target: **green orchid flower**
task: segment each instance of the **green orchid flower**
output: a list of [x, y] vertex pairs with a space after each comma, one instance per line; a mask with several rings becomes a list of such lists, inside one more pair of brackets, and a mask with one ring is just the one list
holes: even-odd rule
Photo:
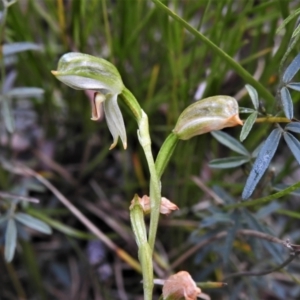
[[51, 72], [58, 80], [71, 87], [78, 90], [91, 90], [95, 91], [94, 98], [92, 102], [92, 120], [98, 120], [101, 115], [101, 106], [103, 105], [105, 115], [109, 129], [113, 137], [113, 143], [110, 147], [110, 150], [116, 146], [119, 136], [123, 144], [125, 150], [127, 146], [127, 137], [123, 117], [117, 102], [118, 97], [125, 88], [118, 70], [109, 61], [86, 54], [73, 52], [63, 55], [59, 61], [57, 70]]
[[229, 96], [218, 95], [197, 101], [186, 108], [179, 117], [173, 132], [179, 139], [187, 140], [195, 136], [216, 130], [220, 130], [227, 127], [232, 127], [243, 124], [239, 117], [239, 109], [238, 102], [233, 98]]

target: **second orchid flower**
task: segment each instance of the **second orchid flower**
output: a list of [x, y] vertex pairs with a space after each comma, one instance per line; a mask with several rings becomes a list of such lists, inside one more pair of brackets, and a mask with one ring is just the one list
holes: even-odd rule
[[64, 54], [59, 61], [57, 70], [51, 73], [56, 76], [56, 78], [72, 88], [79, 90], [91, 90], [95, 91], [94, 99], [92, 103], [92, 120], [97, 120], [100, 118], [101, 110], [101, 105], [103, 104], [105, 115], [109, 129], [113, 137], [113, 143], [110, 147], [110, 150], [116, 146], [119, 136], [123, 144], [125, 150], [127, 146], [127, 140], [125, 127], [123, 117], [117, 102], [118, 95], [121, 94], [124, 87], [121, 77], [117, 69], [110, 62], [87, 54], [72, 52]]

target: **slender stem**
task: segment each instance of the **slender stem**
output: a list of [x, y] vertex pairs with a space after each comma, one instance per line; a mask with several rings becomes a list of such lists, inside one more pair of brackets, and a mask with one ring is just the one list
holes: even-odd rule
[[139, 123], [142, 117], [142, 110], [138, 102], [133, 94], [125, 87], [124, 88], [120, 96], [131, 111], [136, 119], [137, 122]]
[[113, 60], [113, 56], [114, 58], [113, 52], [113, 48], [111, 34], [108, 18], [108, 13], [106, 4], [106, 0], [102, 0], [102, 6], [103, 14], [104, 24], [105, 32], [107, 43], [109, 47], [110, 54], [110, 60], [114, 61]]
[[279, 74], [282, 74], [282, 69], [283, 71], [284, 64], [290, 54], [295, 47], [297, 45], [300, 38], [300, 35], [298, 35], [293, 38], [292, 38], [289, 46], [283, 57], [280, 62], [279, 69]]
[[224, 205], [224, 209], [232, 209], [236, 208], [253, 206], [257, 205], [261, 205], [269, 202], [275, 199], [277, 199], [289, 194], [296, 190], [300, 188], [300, 182], [297, 182], [296, 184], [289, 186], [289, 187], [278, 192], [265, 197], [260, 198], [252, 200], [242, 202], [225, 206]]
[[14, 268], [13, 264], [9, 263], [6, 263], [5, 265], [8, 272], [8, 276], [9, 276], [13, 286], [16, 291], [17, 294], [19, 299], [27, 299], [25, 291], [22, 285], [20, 279], [19, 281], [19, 276], [18, 276], [16, 271]]
[[245, 81], [253, 86], [263, 98], [270, 102], [274, 102], [274, 97], [259, 81], [255, 80], [251, 74], [247, 71], [237, 62], [225, 52], [210, 40], [203, 35], [184, 20], [172, 11], [166, 6], [158, 0], [152, 0], [153, 2], [170, 16], [177, 21], [192, 34], [197, 38], [203, 42], [213, 51], [228, 63]]
[[[2, 14], [2, 19], [0, 23], [0, 37], [1, 49], [0, 53], [1, 63], [1, 76], [2, 80], [1, 89], [2, 93], [4, 92], [3, 89], [5, 81], [5, 67], [3, 51], [2, 45], [4, 44], [5, 28], [5, 26], [7, 14], [8, 9], [4, 2], [4, 8]], [[6, 101], [3, 97], [2, 100], [2, 101]]]
[[160, 211], [161, 197], [161, 190], [159, 176], [157, 175], [156, 168], [151, 148], [151, 141], [149, 131], [148, 118], [146, 114], [142, 111], [142, 117], [139, 123], [139, 128], [138, 135], [140, 143], [143, 148], [145, 154], [149, 169], [150, 173], [150, 190], [151, 208], [151, 212], [149, 233], [148, 240], [151, 249], [153, 252], [154, 247], [159, 218]]
[[57, 0], [57, 6], [58, 18], [61, 34], [62, 39], [63, 43], [67, 50], [68, 45], [66, 33], [66, 24], [65, 15], [64, 4], [62, 0]]
[[159, 218], [161, 198], [160, 185], [159, 179], [157, 175], [154, 161], [151, 148], [151, 141], [149, 131], [148, 117], [142, 110], [142, 116], [138, 123], [139, 128], [138, 135], [139, 141], [144, 151], [145, 155], [147, 161], [150, 174], [150, 190], [151, 208], [150, 227], [149, 232], [148, 243], [144, 243], [139, 246], [139, 259], [141, 263], [143, 270], [143, 277], [144, 295], [145, 299], [152, 300], [153, 284], [153, 267], [152, 263], [150, 265], [150, 259], [152, 261], [152, 256], [154, 248], [155, 241]]
[[[139, 130], [138, 131], [138, 135], [139, 141], [144, 151], [146, 158], [150, 174], [150, 188], [151, 210], [150, 224], [149, 235], [148, 241], [151, 249], [153, 252], [156, 235], [159, 217], [161, 197], [160, 184], [159, 177], [157, 173], [151, 148], [151, 140], [149, 130], [148, 118], [145, 112], [141, 108], [138, 102], [132, 93], [125, 87], [122, 92], [121, 96], [134, 115], [138, 123]], [[160, 164], [163, 169], [162, 161]]]
[[[222, 231], [212, 236], [208, 237], [192, 247], [191, 247], [185, 251], [183, 255], [182, 255], [176, 260], [171, 264], [170, 269], [174, 269], [178, 267], [180, 265], [192, 255], [201, 249], [215, 241], [223, 238], [227, 236], [228, 232], [229, 231]], [[300, 245], [290, 244], [289, 242], [281, 240], [273, 236], [258, 231], [246, 229], [241, 229], [236, 232], [237, 235], [242, 237], [249, 236], [255, 237], [261, 239], [267, 240], [267, 241], [283, 245], [285, 247], [296, 254], [299, 253]]]
[[155, 162], [156, 171], [159, 179], [162, 175], [174, 151], [176, 147], [178, 140], [177, 136], [175, 134], [171, 133], [164, 142], [162, 146], [161, 147]]
[[152, 257], [157, 230], [159, 218], [161, 197], [160, 184], [159, 178], [156, 171], [154, 160], [151, 148], [151, 140], [149, 132], [149, 127], [148, 118], [145, 112], [141, 108], [138, 102], [132, 93], [125, 87], [122, 92], [121, 96], [134, 115], [137, 121], [139, 130], [138, 131], [138, 136], [141, 147], [142, 146], [147, 162], [150, 174], [150, 188], [151, 210], [150, 225], [148, 243], [139, 244], [139, 257], [143, 270], [144, 278], [143, 287], [144, 285], [144, 295], [145, 299], [152, 299], [153, 284], [153, 280], [150, 280], [150, 273], [153, 274], [153, 266], [147, 263]]
[[249, 271], [239, 272], [233, 273], [225, 277], [223, 280], [228, 280], [229, 278], [245, 276], [263, 276], [272, 273], [281, 269], [288, 265], [291, 262], [299, 255], [290, 255], [287, 260], [284, 261], [284, 262], [272, 269], [267, 270], [263, 271]]
[[256, 123], [290, 123], [291, 121], [290, 119], [283, 117], [275, 117], [271, 116], [273, 117], [267, 117], [257, 118], [255, 122]]
[[130, 207], [130, 215], [131, 225], [135, 236], [136, 242], [138, 246], [138, 256], [142, 267], [143, 281], [144, 296], [145, 300], [152, 300], [152, 293], [154, 284], [153, 279], [153, 271], [152, 252], [149, 245], [147, 241], [147, 235], [146, 226], [144, 220], [144, 214], [143, 209], [139, 202], [139, 196], [135, 195]]

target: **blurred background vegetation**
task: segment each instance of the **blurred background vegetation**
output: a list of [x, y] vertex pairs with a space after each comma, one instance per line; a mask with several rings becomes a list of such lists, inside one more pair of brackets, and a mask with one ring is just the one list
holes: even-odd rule
[[[142, 299], [141, 275], [130, 267], [93, 235], [58, 199], [37, 177], [41, 175], [49, 181], [114, 243], [137, 259], [137, 249], [130, 225], [128, 208], [135, 192], [141, 196], [148, 193], [149, 176], [144, 156], [137, 139], [135, 121], [119, 100], [125, 120], [129, 146], [125, 152], [121, 146], [109, 151], [112, 140], [105, 121], [92, 122], [90, 102], [93, 93], [74, 90], [57, 81], [49, 71], [56, 69], [58, 60], [64, 53], [73, 51], [86, 53], [104, 58], [115, 64], [127, 88], [134, 94], [149, 117], [154, 155], [174, 126], [181, 111], [196, 100], [215, 95], [227, 95], [235, 97], [243, 107], [252, 107], [251, 100], [244, 87], [246, 82], [220, 57], [149, 0], [20, 0], [8, 7], [7, 14], [2, 14], [1, 32], [2, 45], [22, 43], [7, 55], [3, 52], [1, 64], [2, 114], [0, 133], [1, 152], [0, 191], [26, 197], [38, 198], [40, 203], [32, 203], [0, 195], [0, 210], [2, 218], [9, 211], [28, 214], [49, 225], [54, 231], [49, 235], [37, 231], [18, 222], [16, 251], [12, 263], [4, 261], [6, 221], [0, 223], [0, 299]], [[225, 170], [211, 169], [208, 164], [212, 159], [235, 155], [207, 133], [179, 144], [162, 179], [163, 187], [162, 194], [179, 206], [180, 210], [168, 217], [162, 217], [159, 225], [155, 261], [155, 278], [164, 278], [179, 270], [188, 270], [195, 281], [225, 281], [228, 285], [222, 289], [204, 290], [213, 299], [300, 299], [299, 263], [295, 259], [287, 268], [262, 277], [234, 277], [226, 280], [226, 276], [237, 271], [266, 270], [278, 265], [290, 254], [281, 246], [236, 232], [242, 228], [264, 232], [282, 239], [289, 238], [295, 243], [300, 243], [299, 221], [300, 213], [297, 193], [263, 205], [232, 210], [225, 209], [220, 203], [235, 203], [241, 200], [241, 194], [251, 165]], [[268, 0], [171, 0], [162, 2], [233, 58], [274, 95], [280, 79], [278, 73], [280, 62], [288, 48], [296, 19], [289, 23], [283, 31], [276, 33], [277, 28], [288, 15], [297, 8], [298, 1]], [[252, 198], [257, 198], [270, 194], [274, 186], [293, 184], [299, 180], [299, 168], [283, 142], [266, 175]], [[249, 151], [253, 151], [267, 135], [272, 125], [256, 124], [244, 144]], [[3, 96], [16, 87], [33, 87], [45, 90], [42, 96], [39, 89], [33, 96], [20, 94], [8, 99]], [[278, 102], [261, 98], [261, 104], [269, 112], [276, 110]], [[299, 92], [292, 92], [296, 119], [298, 111]], [[240, 127], [224, 131], [238, 139]], [[289, 62], [297, 55], [297, 45], [288, 58]], [[36, 173], [15, 166], [17, 161]], [[157, 287], [156, 296], [160, 294], [161, 288]]]

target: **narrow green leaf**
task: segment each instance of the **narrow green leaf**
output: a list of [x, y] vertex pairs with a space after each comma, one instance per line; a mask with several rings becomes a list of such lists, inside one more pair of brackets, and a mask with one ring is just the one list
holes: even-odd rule
[[290, 217], [293, 218], [300, 219], [300, 213], [298, 212], [288, 210], [280, 209], [275, 212], [278, 214], [285, 215]]
[[259, 107], [259, 103], [258, 94], [255, 88], [252, 86], [248, 84], [245, 85], [245, 86], [247, 90], [252, 101], [253, 105], [256, 111]]
[[300, 54], [298, 54], [290, 64], [285, 71], [283, 75], [283, 79], [282, 79], [284, 83], [289, 83], [298, 71], [299, 71], [300, 67]]
[[[277, 184], [271, 188], [274, 190], [277, 191], [282, 191], [290, 187], [288, 186], [290, 185], [288, 185], [281, 183], [279, 184]], [[300, 188], [298, 189], [297, 189], [289, 193], [289, 195], [300, 196]]]
[[254, 112], [248, 117], [244, 123], [243, 127], [242, 128], [240, 136], [240, 140], [241, 142], [245, 140], [250, 132], [257, 118], [258, 113], [256, 112]]
[[283, 21], [281, 25], [280, 25], [276, 31], [276, 33], [279, 33], [289, 22], [299, 14], [300, 14], [300, 8], [298, 9], [293, 12], [284, 20]]
[[237, 167], [249, 162], [250, 158], [243, 156], [238, 156], [236, 157], [232, 157], [217, 159], [215, 159], [209, 162], [209, 166], [212, 168], [219, 169], [224, 169]]
[[279, 192], [263, 197], [251, 200], [245, 202], [241, 202], [224, 206], [226, 210], [237, 208], [246, 207], [250, 207], [258, 205], [262, 205], [274, 200], [277, 199], [281, 198], [294, 192], [300, 190], [300, 182], [298, 182], [290, 186], [285, 189], [279, 191]]
[[239, 113], [242, 114], [240, 113], [246, 114], [255, 112], [256, 110], [251, 108], [243, 107], [239, 107]]
[[221, 61], [227, 62], [243, 79], [254, 87], [255, 87], [258, 92], [263, 98], [269, 102], [274, 102], [274, 97], [259, 81], [252, 77], [252, 75], [242, 67], [242, 65], [236, 61], [204, 35], [200, 33], [197, 29], [192, 26], [171, 10], [159, 0], [152, 0], [160, 9], [167, 13], [167, 14], [178, 22], [200, 41], [204, 43], [216, 54], [223, 60]]
[[300, 91], [300, 83], [298, 82], [292, 82], [288, 84], [287, 83], [287, 87], [288, 87], [294, 90], [299, 91]]
[[285, 126], [285, 130], [292, 131], [290, 132], [300, 133], [300, 123], [298, 122], [292, 122], [290, 123]]
[[44, 92], [44, 90], [40, 88], [34, 87], [17, 87], [19, 88], [14, 88], [10, 90], [10, 91], [6, 93], [6, 96], [18, 98], [23, 98], [36, 97], [40, 97]]
[[95, 238], [94, 235], [81, 231], [75, 229], [47, 216], [43, 213], [42, 212], [31, 209], [30, 208], [29, 213], [32, 215], [37, 217], [42, 220], [48, 224], [53, 228], [69, 236], [82, 239], [91, 239]]
[[243, 199], [248, 199], [252, 194], [256, 186], [263, 175], [267, 169], [277, 149], [282, 133], [282, 132], [279, 128], [274, 129], [266, 140], [259, 153], [255, 162], [248, 178], [247, 179], [246, 184], [243, 191], [242, 196]]
[[248, 151], [239, 141], [232, 137], [228, 134], [222, 131], [214, 131], [210, 133], [213, 135], [214, 139], [215, 138], [222, 144], [234, 151], [240, 154], [247, 156], [249, 156], [249, 152]]
[[[283, 108], [285, 115], [288, 119], [292, 119], [293, 117], [293, 103], [289, 90], [285, 87], [283, 87], [280, 91], [281, 95], [281, 99], [283, 107]], [[300, 61], [299, 62], [300, 64]]]
[[300, 164], [300, 142], [290, 133], [286, 132], [285, 131], [283, 135], [286, 142], [291, 151], [299, 164]]
[[2, 110], [2, 114], [6, 128], [9, 131], [7, 132], [13, 133], [15, 129], [15, 124], [10, 103], [10, 99], [5, 97], [1, 97]]
[[6, 230], [5, 235], [5, 246], [4, 253], [5, 259], [7, 262], [11, 262], [14, 256], [15, 251], [16, 247], [17, 239], [17, 230], [15, 220], [12, 218], [11, 217], [8, 221]]
[[292, 38], [295, 38], [300, 32], [300, 24], [298, 24], [292, 35]]
[[42, 46], [38, 45], [34, 43], [28, 42], [15, 42], [17, 43], [5, 44], [4, 44], [2, 48], [3, 54], [5, 56], [14, 54], [20, 52], [22, 52], [30, 50], [37, 50], [39, 51], [43, 49]]
[[24, 225], [41, 232], [47, 234], [51, 234], [52, 232], [52, 230], [50, 226], [42, 221], [39, 220], [27, 214], [23, 213], [16, 213], [15, 215], [15, 219]]

